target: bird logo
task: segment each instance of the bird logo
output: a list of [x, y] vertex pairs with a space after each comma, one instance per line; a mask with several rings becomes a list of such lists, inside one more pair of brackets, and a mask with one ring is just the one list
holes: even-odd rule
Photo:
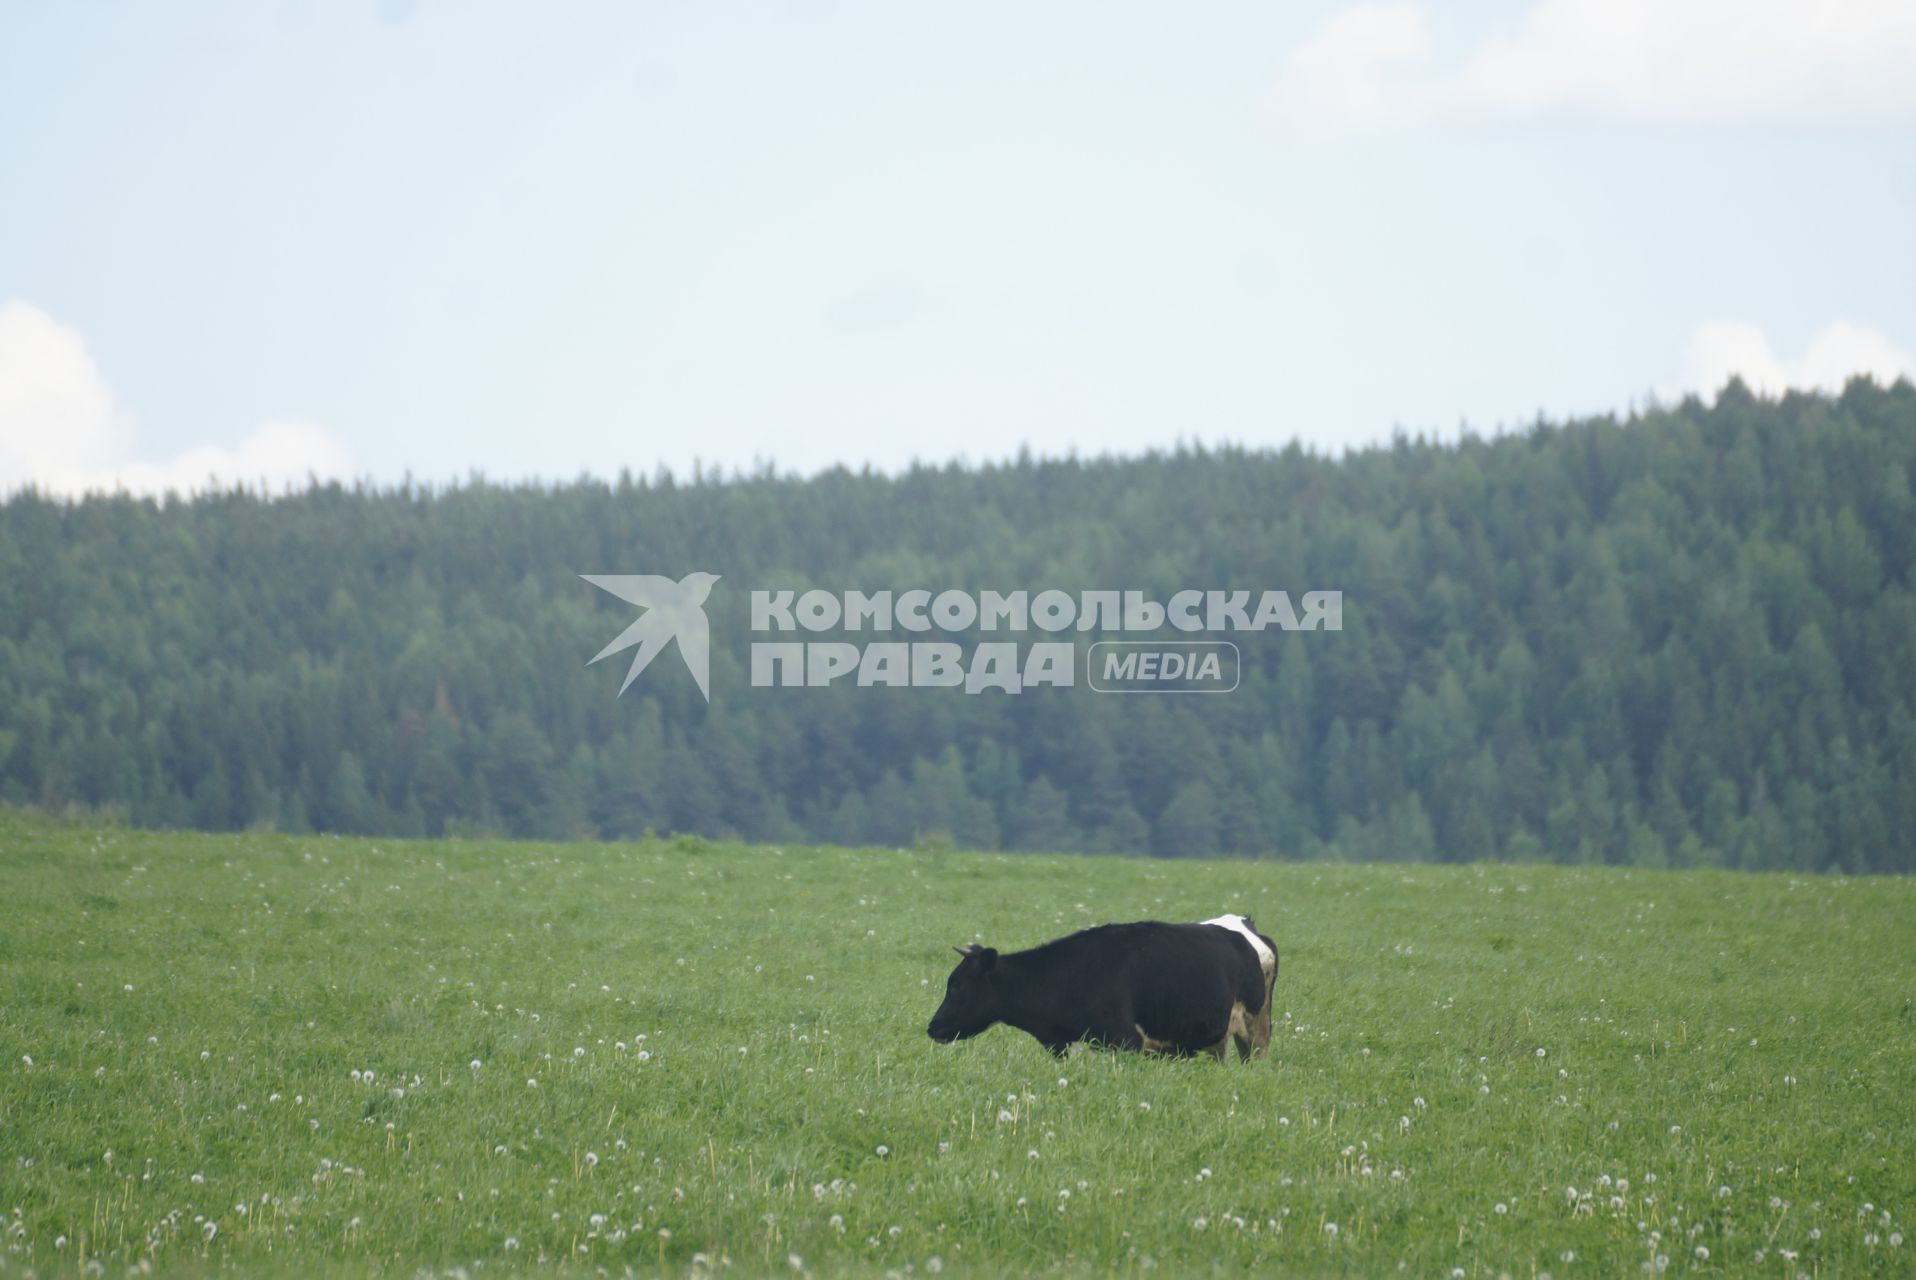
[[639, 646], [618, 693], [622, 693], [669, 642], [677, 638], [680, 654], [701, 693], [709, 704], [709, 626], [702, 607], [719, 575], [696, 571], [675, 582], [668, 577], [653, 575], [579, 575], [586, 581], [646, 611], [586, 664], [590, 665], [634, 645]]

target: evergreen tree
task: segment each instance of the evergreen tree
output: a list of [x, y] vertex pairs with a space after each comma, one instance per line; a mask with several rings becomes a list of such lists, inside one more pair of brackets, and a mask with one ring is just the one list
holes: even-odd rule
[[[239, 490], [172, 502], [17, 493], [0, 501], [0, 803], [113, 807], [142, 825], [391, 833], [634, 836], [646, 831], [900, 845], [937, 832], [964, 846], [1349, 857], [1507, 858], [1867, 872], [1916, 870], [1916, 493], [1916, 387], [1855, 381], [1839, 395], [1760, 399], [1739, 385], [1703, 402], [1444, 445], [1413, 438], [1340, 457], [1231, 448], [862, 473], [447, 487], [318, 486], [275, 497]], [[750, 589], [943, 589], [1140, 591], [1162, 604], [1180, 590], [1342, 590], [1342, 632], [1237, 632], [1239, 688], [1218, 698], [1105, 697], [1077, 687], [970, 696], [960, 689], [752, 687]], [[703, 699], [670, 649], [621, 697], [619, 663], [585, 664], [632, 616], [576, 573], [637, 558], [647, 570], [725, 572], [709, 603], [713, 700]], [[977, 624], [961, 635], [860, 632], [857, 641], [1004, 640]], [[1097, 627], [1049, 634], [1089, 649]]]

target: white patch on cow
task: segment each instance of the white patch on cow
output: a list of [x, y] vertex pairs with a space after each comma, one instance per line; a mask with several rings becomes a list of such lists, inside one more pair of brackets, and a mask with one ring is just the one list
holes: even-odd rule
[[1232, 914], [1207, 920], [1201, 923], [1235, 931], [1244, 937], [1252, 946], [1258, 955], [1261, 967], [1267, 980], [1273, 975], [1276, 960], [1273, 952], [1251, 927], [1247, 925], [1243, 916]]

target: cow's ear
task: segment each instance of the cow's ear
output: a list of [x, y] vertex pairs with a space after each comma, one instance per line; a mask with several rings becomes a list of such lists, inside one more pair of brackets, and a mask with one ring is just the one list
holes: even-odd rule
[[989, 970], [994, 966], [998, 956], [997, 950], [987, 947], [975, 947], [972, 953], [980, 962], [982, 968]]

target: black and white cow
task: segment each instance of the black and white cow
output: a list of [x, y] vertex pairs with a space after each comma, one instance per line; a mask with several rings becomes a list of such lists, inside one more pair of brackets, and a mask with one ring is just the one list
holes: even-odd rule
[[1245, 916], [1229, 915], [1195, 924], [1150, 921], [1096, 926], [1025, 951], [1002, 954], [986, 946], [956, 948], [964, 958], [948, 978], [945, 999], [926, 1028], [931, 1039], [946, 1043], [975, 1036], [1001, 1021], [1028, 1033], [1058, 1056], [1079, 1042], [1178, 1055], [1207, 1052], [1222, 1061], [1233, 1039], [1242, 1059], [1266, 1054], [1271, 1034], [1271, 998], [1278, 965], [1277, 947]]

